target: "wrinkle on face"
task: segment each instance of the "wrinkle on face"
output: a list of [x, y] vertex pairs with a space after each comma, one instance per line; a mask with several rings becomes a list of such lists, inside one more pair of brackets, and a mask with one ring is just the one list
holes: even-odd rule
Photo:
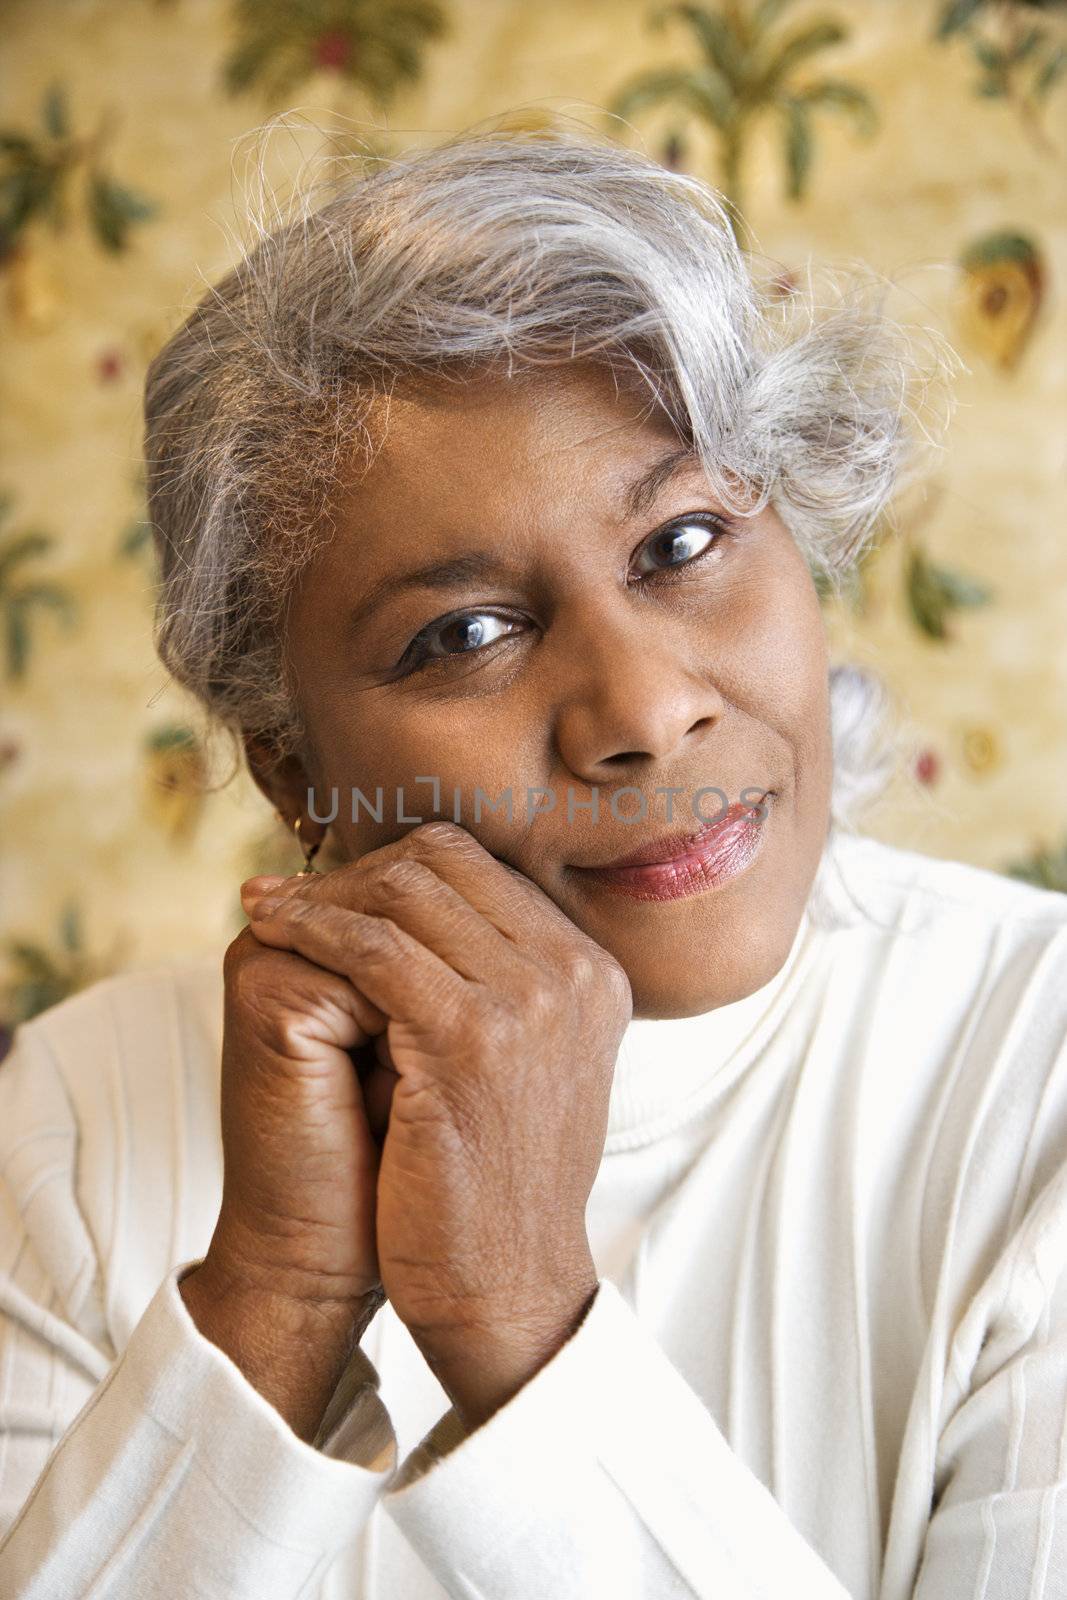
[[[688, 1015], [739, 998], [771, 979], [789, 953], [825, 842], [831, 781], [827, 641], [817, 594], [801, 552], [770, 503], [704, 562], [635, 583], [633, 551], [664, 523], [691, 512], [724, 510], [698, 464], [666, 485], [645, 516], [627, 522], [620, 509], [626, 485], [679, 438], [638, 385], [616, 384], [605, 370], [575, 364], [510, 381], [503, 377], [393, 391], [385, 430], [369, 470], [355, 477], [338, 509], [335, 535], [307, 567], [293, 596], [287, 644], [304, 727], [306, 776], [320, 794], [406, 790], [410, 801], [430, 799], [419, 774], [440, 778], [445, 817], [459, 789], [462, 822], [489, 851], [526, 875], [625, 966], [638, 1015]], [[596, 893], [569, 864], [610, 859], [680, 825], [653, 791], [681, 779], [733, 787], [763, 784], [776, 790], [762, 850], [746, 873], [712, 891], [662, 904]], [[397, 656], [422, 626], [447, 613], [485, 608], [515, 613], [530, 623], [492, 656], [474, 652], [440, 671], [393, 676]], [[354, 640], [345, 620], [375, 583], [402, 569], [470, 547], [490, 551], [509, 569], [498, 583], [479, 579], [453, 592], [417, 592], [384, 602]], [[351, 818], [345, 803], [332, 831], [344, 856], [354, 859], [402, 835], [411, 824]], [[489, 795], [549, 786], [559, 790], [558, 811], [528, 818], [472, 809], [476, 786]], [[607, 814], [609, 795], [632, 784], [652, 801], [644, 824], [628, 826]], [[566, 783], [601, 789], [601, 823], [564, 817]]]

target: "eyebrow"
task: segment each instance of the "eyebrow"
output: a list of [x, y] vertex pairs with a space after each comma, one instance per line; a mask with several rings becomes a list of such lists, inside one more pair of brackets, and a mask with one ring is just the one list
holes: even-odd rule
[[[498, 576], [508, 569], [490, 552], [470, 550], [419, 567], [398, 575], [389, 575], [374, 585], [366, 597], [349, 613], [349, 627], [356, 629], [363, 624], [383, 599], [416, 589], [445, 590], [478, 579]], [[694, 446], [684, 446], [672, 450], [659, 458], [626, 488], [622, 501], [626, 517], [631, 520], [647, 512], [665, 486], [684, 468], [699, 465], [699, 455]]]
[[667, 453], [656, 461], [636, 480], [629, 486], [624, 499], [627, 516], [632, 519], [647, 512], [663, 488], [683, 469], [700, 465], [699, 451], [693, 446], [682, 446]]

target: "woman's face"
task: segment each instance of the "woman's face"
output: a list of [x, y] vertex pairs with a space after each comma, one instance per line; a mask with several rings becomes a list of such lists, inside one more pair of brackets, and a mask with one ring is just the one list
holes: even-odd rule
[[[333, 842], [347, 860], [382, 846], [433, 816], [433, 778], [439, 782], [440, 815], [460, 822], [492, 853], [523, 873], [624, 966], [632, 985], [635, 1017], [687, 1016], [742, 998], [774, 977], [791, 948], [827, 835], [831, 780], [827, 647], [818, 599], [805, 562], [776, 511], [731, 521], [694, 458], [638, 495], [637, 484], [680, 443], [648, 400], [601, 368], [576, 365], [510, 381], [502, 377], [393, 393], [381, 451], [343, 500], [334, 537], [305, 570], [292, 598], [288, 647], [306, 739], [290, 803], [302, 811], [313, 783], [320, 817], [339, 791]], [[621, 890], [588, 873], [657, 840], [693, 833], [736, 800], [752, 802], [769, 789], [755, 857], [735, 876], [683, 895]], [[382, 788], [383, 820], [370, 816]]]

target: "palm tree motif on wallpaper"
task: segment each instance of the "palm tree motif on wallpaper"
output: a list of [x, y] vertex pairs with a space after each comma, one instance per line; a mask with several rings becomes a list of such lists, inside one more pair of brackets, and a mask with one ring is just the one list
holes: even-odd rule
[[733, 228], [740, 241], [744, 204], [741, 170], [746, 142], [756, 120], [769, 112], [781, 118], [787, 198], [796, 202], [804, 196], [814, 156], [813, 114], [822, 108], [847, 114], [863, 137], [872, 137], [879, 125], [874, 105], [866, 90], [840, 79], [826, 77], [799, 85], [796, 76], [815, 56], [848, 38], [848, 29], [832, 17], [811, 21], [782, 37], [774, 27], [793, 0], [725, 0], [719, 8], [671, 3], [651, 16], [651, 25], [660, 29], [672, 18], [682, 19], [692, 30], [701, 56], [695, 65], [651, 70], [637, 75], [619, 90], [607, 109], [613, 116], [628, 118], [647, 109], [668, 106], [714, 130], [720, 158], [720, 189], [729, 204]]
[[224, 85], [232, 95], [257, 88], [267, 101], [284, 99], [315, 73], [327, 73], [364, 91], [377, 110], [387, 111], [401, 85], [421, 78], [425, 45], [448, 34], [447, 12], [439, 0], [304, 0], [296, 6], [289, 0], [232, 0], [230, 11], [234, 45], [223, 66]]
[[[55, 541], [51, 536], [36, 530], [10, 533], [0, 540], [0, 628], [3, 633], [2, 674], [9, 682], [21, 681], [26, 675], [32, 648], [34, 618], [46, 610], [53, 612], [68, 629], [74, 622], [76, 613], [73, 599], [65, 587], [38, 577], [32, 570], [35, 563], [54, 548]], [[0, 525], [6, 520], [14, 500], [10, 494], [0, 494]]]
[[53, 319], [59, 303], [59, 289], [43, 276], [30, 245], [36, 231], [46, 224], [58, 235], [67, 230], [73, 213], [72, 198], [76, 192], [92, 238], [101, 249], [114, 256], [128, 248], [133, 228], [158, 216], [158, 203], [115, 179], [109, 167], [108, 153], [121, 117], [111, 108], [104, 109], [93, 132], [76, 133], [64, 87], [56, 82], [46, 90], [40, 108], [40, 131], [13, 127], [0, 128], [0, 270], [7, 279], [7, 302], [18, 327], [46, 328]]
[[940, 497], [940, 485], [933, 486], [924, 509], [908, 511], [899, 519], [883, 515], [861, 554], [846, 572], [836, 578], [817, 570], [812, 575], [819, 599], [829, 608], [840, 604], [859, 619], [866, 619], [895, 590], [876, 574], [890, 548], [897, 547], [897, 576], [909, 620], [919, 635], [929, 642], [941, 645], [956, 644], [955, 613], [961, 610], [989, 605], [995, 598], [993, 588], [980, 580], [934, 560], [918, 532], [919, 524], [927, 519]]
[[984, 99], [1000, 99], [1015, 111], [1035, 148], [1045, 157], [1062, 160], [1062, 152], [1049, 136], [1041, 120], [1044, 104], [1053, 88], [1067, 76], [1067, 3], [1063, 0], [944, 0], [934, 36], [939, 43], [965, 41], [980, 71], [974, 83], [974, 93]]

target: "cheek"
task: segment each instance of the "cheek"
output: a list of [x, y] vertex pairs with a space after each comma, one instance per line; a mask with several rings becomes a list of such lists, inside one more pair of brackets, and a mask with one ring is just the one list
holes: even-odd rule
[[783, 626], [793, 638], [811, 673], [816, 674], [826, 662], [828, 651], [827, 633], [822, 607], [810, 570], [796, 545], [789, 538], [785, 557], [779, 564], [780, 579], [775, 600], [782, 617]]
[[818, 838], [824, 831], [832, 778], [832, 750], [829, 685], [829, 650], [823, 614], [814, 588], [804, 571], [803, 582], [793, 585], [779, 596], [777, 628], [780, 646], [775, 665], [774, 706], [777, 723], [792, 752], [795, 786], [794, 805]]
[[734, 597], [731, 653], [752, 692], [747, 698], [747, 707], [797, 745], [812, 746], [822, 741], [828, 709], [829, 646], [822, 611], [814, 585], [802, 557], [791, 542], [771, 551], [757, 569], [750, 572], [743, 591]]
[[746, 691], [740, 702], [747, 714], [776, 735], [781, 759], [779, 779], [793, 790], [788, 806], [797, 827], [819, 831], [828, 804], [832, 767], [829, 691], [829, 648], [821, 605], [803, 559], [792, 545], [768, 566], [753, 585], [738, 637]]
[[[430, 821], [437, 815], [455, 821], [455, 790], [460, 790], [459, 820], [488, 846], [502, 841], [507, 822], [503, 810], [495, 815], [484, 801], [479, 824], [473, 821], [476, 786], [492, 801], [509, 785], [521, 810], [527, 781], [533, 786], [540, 781], [528, 766], [514, 708], [485, 699], [472, 705], [419, 704], [413, 697], [406, 705], [364, 705], [358, 718], [350, 705], [342, 717], [330, 718], [327, 706], [318, 706], [319, 740], [326, 804], [331, 803], [330, 789], [338, 790], [338, 814], [333, 829], [337, 842], [350, 859], [403, 837], [419, 820]], [[352, 790], [367, 798], [357, 800], [357, 819], [352, 819]], [[377, 807], [380, 788], [382, 820], [379, 824], [368, 807]]]

